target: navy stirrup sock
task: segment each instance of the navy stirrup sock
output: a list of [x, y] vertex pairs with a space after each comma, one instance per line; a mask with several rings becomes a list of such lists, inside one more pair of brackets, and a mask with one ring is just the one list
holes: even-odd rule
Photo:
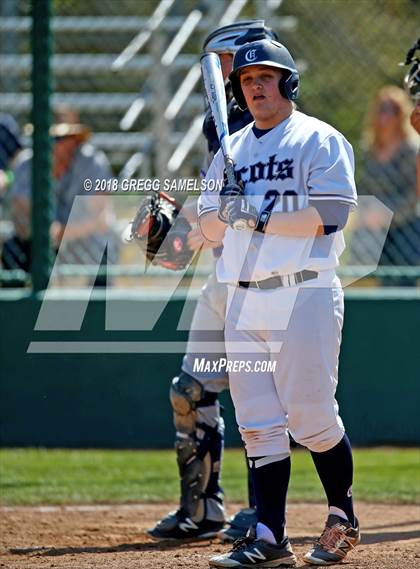
[[350, 523], [354, 526], [355, 522], [351, 487], [353, 479], [353, 467], [352, 452], [350, 442], [346, 434], [336, 446], [329, 450], [324, 452], [311, 452], [312, 457], [322, 484], [326, 493], [329, 507], [333, 506], [338, 508], [345, 512]]
[[281, 543], [284, 537], [285, 523], [286, 497], [290, 477], [291, 463], [290, 457], [266, 464], [263, 461], [271, 457], [258, 457], [249, 459], [251, 463], [251, 472], [256, 501], [258, 522], [262, 523], [268, 527], [273, 533], [277, 543]]

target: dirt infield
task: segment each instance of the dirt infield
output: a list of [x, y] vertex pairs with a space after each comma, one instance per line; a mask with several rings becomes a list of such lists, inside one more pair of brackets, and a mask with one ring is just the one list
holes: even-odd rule
[[[208, 567], [207, 559], [210, 555], [226, 551], [228, 547], [209, 541], [179, 546], [169, 543], [156, 543], [145, 534], [145, 530], [174, 505], [150, 505], [23, 508], [0, 508], [0, 567], [10, 569], [36, 569], [40, 568], [73, 569], [107, 568], [114, 569], [203, 569]], [[418, 569], [420, 565], [420, 506], [398, 505], [357, 504], [363, 537], [362, 543], [344, 563], [348, 567], [370, 569]], [[294, 548], [300, 559], [298, 567], [308, 567], [301, 560], [301, 556], [322, 529], [325, 513], [325, 506], [308, 504], [291, 504], [288, 509], [288, 532]], [[231, 506], [229, 514], [236, 510], [235, 506]]]

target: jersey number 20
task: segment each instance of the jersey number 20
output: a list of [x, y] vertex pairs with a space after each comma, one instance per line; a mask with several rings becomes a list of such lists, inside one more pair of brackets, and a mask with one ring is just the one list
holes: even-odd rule
[[267, 191], [264, 197], [263, 210], [271, 213], [278, 200], [280, 203], [280, 211], [285, 212], [291, 212], [295, 211], [299, 209], [298, 202], [298, 197], [297, 193], [293, 190], [286, 190], [281, 194], [277, 189], [273, 189]]

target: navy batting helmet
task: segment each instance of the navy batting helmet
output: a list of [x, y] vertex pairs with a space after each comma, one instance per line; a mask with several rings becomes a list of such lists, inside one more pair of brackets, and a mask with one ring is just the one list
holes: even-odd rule
[[203, 52], [230, 53], [234, 54], [241, 46], [247, 43], [266, 38], [278, 40], [277, 34], [272, 29], [267, 27], [263, 18], [256, 20], [252, 20], [240, 21], [217, 29], [208, 35], [204, 42], [203, 47]]
[[229, 76], [232, 87], [233, 94], [240, 108], [245, 111], [247, 105], [241, 87], [239, 74], [240, 70], [253, 65], [265, 65], [283, 70], [282, 76], [279, 82], [279, 90], [282, 96], [287, 99], [292, 101], [298, 98], [299, 92], [299, 74], [293, 59], [286, 47], [277, 41], [268, 39], [263, 39], [244, 45], [236, 52], [233, 63], [233, 70]]

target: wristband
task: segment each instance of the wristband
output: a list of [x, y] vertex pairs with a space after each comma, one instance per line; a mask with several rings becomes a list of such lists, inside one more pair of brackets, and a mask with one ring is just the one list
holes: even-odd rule
[[266, 227], [271, 217], [271, 211], [265, 210], [259, 216], [255, 230], [256, 231], [263, 233], [265, 233]]

